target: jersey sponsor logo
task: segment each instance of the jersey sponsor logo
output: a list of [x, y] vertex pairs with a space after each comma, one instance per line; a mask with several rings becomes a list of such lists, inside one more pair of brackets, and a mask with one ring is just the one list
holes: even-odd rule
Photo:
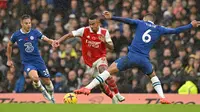
[[29, 37], [31, 38], [29, 39], [34, 40], [34, 37], [32, 36]]
[[89, 47], [98, 48], [99, 48], [99, 47], [101, 43], [102, 42], [98, 42], [87, 40], [86, 38], [86, 43], [87, 43]]
[[23, 45], [26, 47], [25, 50], [28, 54], [29, 53], [33, 52], [34, 48], [31, 42], [28, 42]]

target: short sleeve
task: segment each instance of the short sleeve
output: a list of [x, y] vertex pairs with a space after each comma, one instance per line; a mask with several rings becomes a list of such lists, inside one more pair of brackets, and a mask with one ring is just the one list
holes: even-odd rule
[[106, 30], [106, 32], [105, 36], [106, 42], [111, 42], [112, 41], [111, 38], [110, 34], [108, 30]]
[[43, 37], [43, 34], [38, 30], [35, 30], [36, 37], [40, 39], [44, 38]]
[[72, 31], [73, 36], [83, 36], [84, 31], [84, 27], [82, 28], [80, 28], [76, 30]]
[[17, 41], [17, 36], [16, 38], [15, 34], [13, 34], [10, 39], [11, 42], [14, 43]]

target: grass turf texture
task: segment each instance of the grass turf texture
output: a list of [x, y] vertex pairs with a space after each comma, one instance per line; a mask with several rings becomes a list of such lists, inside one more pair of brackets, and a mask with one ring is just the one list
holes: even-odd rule
[[200, 112], [200, 105], [170, 105], [152, 104], [146, 104], [142, 105], [132, 104], [122, 104], [118, 105], [106, 104], [0, 104], [0, 112], [93, 112], [91, 111], [96, 112]]

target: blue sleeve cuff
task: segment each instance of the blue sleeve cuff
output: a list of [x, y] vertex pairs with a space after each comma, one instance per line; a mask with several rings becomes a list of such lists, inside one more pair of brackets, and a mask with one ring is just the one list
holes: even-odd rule
[[112, 16], [111, 19], [116, 19], [116, 16]]
[[189, 26], [191, 28], [194, 26], [190, 23]]

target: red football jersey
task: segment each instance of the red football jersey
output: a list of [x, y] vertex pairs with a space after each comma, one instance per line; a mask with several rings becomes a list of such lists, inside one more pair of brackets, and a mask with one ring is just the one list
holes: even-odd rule
[[88, 66], [92, 67], [93, 63], [97, 60], [102, 57], [106, 57], [106, 44], [99, 39], [100, 34], [101, 35], [104, 35], [106, 39], [106, 43], [107, 42], [111, 41], [109, 33], [106, 29], [99, 27], [99, 29], [97, 33], [93, 33], [91, 29], [89, 28], [91, 27], [84, 27], [86, 28], [77, 29], [79, 30], [75, 31], [72, 32], [74, 36], [78, 36], [79, 35], [81, 36], [82, 46], [82, 54], [85, 62]]

